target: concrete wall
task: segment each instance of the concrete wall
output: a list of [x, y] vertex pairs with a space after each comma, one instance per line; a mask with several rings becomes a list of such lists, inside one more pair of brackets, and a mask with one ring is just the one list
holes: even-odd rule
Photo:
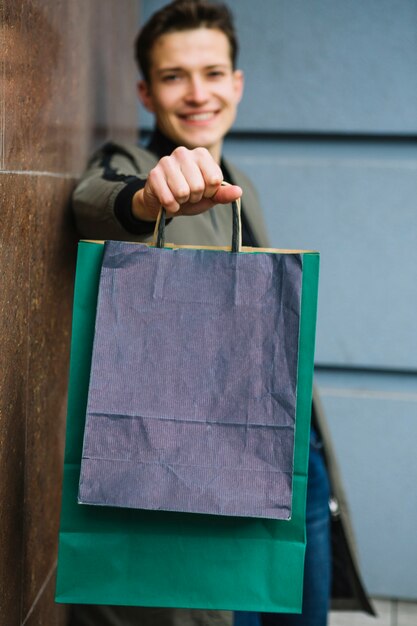
[[[417, 3], [413, 0], [350, 0], [263, 0], [259, 3], [244, 0], [228, 3], [236, 15], [242, 46], [240, 65], [246, 73], [246, 91], [235, 126], [225, 147], [226, 154], [251, 175], [260, 192], [273, 246], [318, 249], [321, 253], [321, 274], [316, 352], [317, 380], [327, 413], [351, 507], [365, 580], [373, 595], [417, 600], [415, 565], [417, 561], [417, 499], [414, 492], [417, 475], [417, 335], [414, 324], [417, 307], [417, 83]], [[142, 0], [144, 18], [165, 2], [159, 0]], [[141, 112], [142, 128], [150, 127], [150, 117]]]
[[68, 200], [76, 179], [94, 145], [108, 136], [134, 139], [137, 122], [134, 95], [135, 72], [128, 43], [136, 33], [137, 18], [136, 3], [126, 1], [123, 12], [114, 0], [38, 0], [1, 0], [0, 5], [0, 35], [1, 55], [0, 78], [0, 341], [0, 625], [58, 626], [65, 621], [65, 607], [53, 605], [54, 581], [59, 514], [73, 279], [76, 245], [76, 235], [68, 208]]

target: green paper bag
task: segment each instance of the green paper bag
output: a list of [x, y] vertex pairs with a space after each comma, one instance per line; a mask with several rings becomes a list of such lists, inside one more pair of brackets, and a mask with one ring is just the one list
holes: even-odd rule
[[305, 544], [305, 515], [314, 346], [319, 258], [318, 253], [301, 252], [303, 268], [298, 370], [292, 520], [273, 520], [79, 505], [77, 499], [99, 279], [104, 246], [97, 242], [80, 242], [79, 247], [75, 288], [66, 443], [56, 594], [56, 602], [68, 603], [195, 608], [282, 612], [301, 612]]

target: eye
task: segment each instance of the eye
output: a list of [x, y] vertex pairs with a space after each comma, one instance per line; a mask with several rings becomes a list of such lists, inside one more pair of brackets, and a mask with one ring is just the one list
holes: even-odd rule
[[180, 80], [181, 76], [178, 74], [173, 73], [171, 74], [167, 74], [163, 76], [162, 77], [162, 82], [168, 83], [173, 82]]
[[210, 70], [212, 71], [208, 72], [208, 77], [216, 79], [217, 78], [221, 78], [225, 76], [225, 72], [222, 70]]

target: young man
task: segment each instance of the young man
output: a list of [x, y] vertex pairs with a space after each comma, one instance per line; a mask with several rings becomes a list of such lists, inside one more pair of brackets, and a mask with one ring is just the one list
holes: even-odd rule
[[[243, 89], [243, 73], [236, 68], [237, 42], [231, 15], [226, 7], [203, 0], [176, 0], [157, 12], [144, 27], [136, 41], [136, 55], [143, 77], [138, 86], [139, 97], [155, 118], [155, 129], [147, 150], [134, 146], [108, 143], [96, 154], [74, 193], [74, 210], [80, 235], [86, 238], [147, 241], [151, 239], [160, 206], [166, 207], [168, 220], [165, 237], [173, 243], [230, 246], [232, 211], [225, 205], [242, 195], [242, 245], [267, 246], [267, 237], [256, 193], [246, 176], [222, 158], [223, 138], [233, 124]], [[329, 489], [327, 474], [322, 454], [318, 445], [311, 448], [308, 506], [312, 524], [320, 531], [308, 538], [308, 544], [317, 546], [307, 557], [303, 616], [264, 615], [264, 624], [322, 626], [326, 625], [330, 590]], [[232, 626], [232, 612], [118, 607], [74, 607], [70, 626], [182, 626], [204, 625]], [[223, 179], [235, 184], [222, 188]]]
[[[107, 144], [96, 156], [74, 194], [74, 208], [79, 230], [84, 237], [147, 240], [153, 232], [154, 224], [161, 205], [165, 207], [168, 218], [175, 217], [167, 226], [167, 235], [173, 242], [227, 245], [231, 212], [219, 206], [240, 197], [242, 190], [237, 185], [220, 187], [224, 178], [244, 185], [252, 200], [244, 205], [250, 215], [245, 217], [246, 230], [256, 230], [262, 244], [266, 238], [261, 212], [254, 198], [255, 192], [246, 177], [221, 159], [223, 139], [233, 123], [243, 90], [243, 73], [236, 69], [237, 42], [230, 13], [225, 7], [193, 0], [172, 3], [154, 15], [141, 32], [136, 43], [136, 54], [144, 79], [138, 83], [139, 98], [155, 116], [156, 128], [147, 151], [134, 146]], [[186, 215], [198, 216], [192, 222], [176, 219]], [[210, 232], [213, 223], [220, 221], [214, 232]]]

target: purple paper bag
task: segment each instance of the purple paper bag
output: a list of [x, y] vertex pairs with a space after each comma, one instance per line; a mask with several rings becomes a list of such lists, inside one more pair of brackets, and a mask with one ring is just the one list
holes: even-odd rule
[[291, 515], [302, 262], [299, 254], [260, 252], [233, 253], [219, 250], [151, 248], [146, 245], [112, 241], [106, 243], [101, 273], [78, 501], [85, 504], [280, 519], [289, 519]]

